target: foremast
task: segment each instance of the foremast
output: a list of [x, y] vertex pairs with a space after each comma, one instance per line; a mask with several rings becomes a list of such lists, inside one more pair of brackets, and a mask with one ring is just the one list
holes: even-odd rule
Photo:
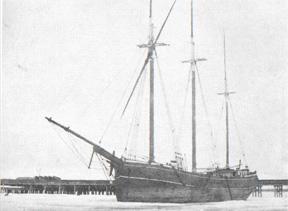
[[155, 51], [157, 46], [167, 46], [167, 44], [163, 43], [159, 43], [157, 42], [167, 21], [176, 2], [176, 0], [173, 3], [155, 39], [154, 40], [154, 35], [153, 30], [154, 28], [152, 16], [152, 0], [150, 0], [149, 5], [149, 37], [148, 44], [144, 44], [138, 45], [138, 47], [143, 48], [148, 48], [148, 54], [145, 61], [140, 73], [138, 77], [131, 93], [125, 106], [123, 113], [124, 113], [129, 103], [135, 89], [147, 64], [149, 63], [149, 67], [150, 69], [149, 73], [150, 77], [149, 86], [150, 91], [149, 92], [149, 158], [148, 163], [151, 163], [155, 161], [154, 150], [154, 57]]

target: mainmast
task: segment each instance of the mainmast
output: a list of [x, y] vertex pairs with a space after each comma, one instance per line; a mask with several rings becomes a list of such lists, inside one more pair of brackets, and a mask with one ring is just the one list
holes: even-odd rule
[[191, 35], [190, 39], [191, 43], [191, 61], [194, 61], [194, 62], [190, 62], [190, 70], [192, 73], [192, 116], [192, 172], [196, 172], [196, 96], [195, 73], [195, 46], [194, 42], [193, 25], [193, 0], [191, 0]]
[[227, 78], [226, 67], [226, 54], [225, 37], [225, 33], [223, 37], [223, 41], [224, 59], [224, 74], [225, 92], [225, 101], [226, 125], [226, 168], [229, 168], [229, 115], [228, 98], [229, 97], [228, 90]]
[[197, 171], [196, 148], [196, 72], [195, 74], [197, 62], [206, 61], [206, 59], [204, 58], [195, 58], [195, 51], [194, 34], [193, 25], [194, 21], [193, 16], [193, 0], [191, 0], [191, 27], [190, 38], [191, 52], [190, 59], [188, 60], [183, 61], [183, 63], [190, 63], [190, 69], [192, 77], [192, 84], [191, 82], [192, 90], [192, 138], [192, 172], [196, 172]]
[[153, 56], [154, 48], [154, 44], [153, 46], [154, 40], [153, 30], [152, 13], [152, 0], [150, 0], [149, 11], [149, 40], [148, 49], [150, 56], [150, 91], [149, 114], [149, 163], [152, 163], [154, 160], [154, 54]]
[[196, 172], [197, 167], [196, 160], [196, 76], [195, 72], [196, 68], [195, 67], [197, 62], [199, 61], [203, 61], [207, 60], [202, 58], [200, 59], [196, 59], [195, 56], [195, 45], [194, 40], [193, 21], [193, 0], [191, 0], [191, 26], [190, 38], [191, 52], [190, 59], [188, 60], [183, 61], [183, 63], [189, 63], [190, 65], [190, 70], [192, 74], [192, 84], [191, 82], [192, 90], [192, 137], [192, 172]]

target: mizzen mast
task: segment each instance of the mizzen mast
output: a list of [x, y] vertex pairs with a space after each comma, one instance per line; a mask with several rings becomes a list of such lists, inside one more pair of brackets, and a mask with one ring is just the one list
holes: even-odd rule
[[226, 168], [229, 168], [229, 114], [228, 99], [229, 95], [228, 90], [227, 78], [226, 67], [226, 54], [225, 37], [225, 33], [224, 35], [223, 41], [224, 59], [224, 74], [225, 92], [225, 104], [226, 122], [225, 120], [226, 126]]
[[223, 46], [224, 60], [223, 58], [224, 66], [224, 92], [222, 93], [217, 93], [220, 95], [224, 95], [225, 99], [225, 118], [226, 136], [226, 168], [229, 168], [229, 105], [228, 107], [229, 96], [230, 94], [234, 94], [236, 92], [229, 92], [228, 89], [228, 85], [226, 67], [226, 48], [225, 33], [223, 36]]

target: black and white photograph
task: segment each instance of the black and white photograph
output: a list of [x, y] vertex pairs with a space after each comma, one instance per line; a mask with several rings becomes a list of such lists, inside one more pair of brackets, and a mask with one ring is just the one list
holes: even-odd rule
[[193, 210], [198, 211], [249, 210], [288, 210], [288, 0], [80, 0], [1, 0], [1, 59], [0, 92], [0, 211], [133, 210]]

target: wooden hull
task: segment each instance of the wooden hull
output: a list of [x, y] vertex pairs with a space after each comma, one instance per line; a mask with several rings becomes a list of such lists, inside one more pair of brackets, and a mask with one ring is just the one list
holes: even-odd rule
[[213, 174], [204, 174], [179, 171], [171, 168], [160, 166], [155, 166], [147, 164], [136, 163], [130, 164], [125, 162], [124, 166], [116, 171], [115, 186], [115, 192], [118, 201], [129, 202], [164, 202], [177, 203], [200, 202], [210, 202], [232, 200], [246, 200], [255, 188], [257, 183], [257, 176], [243, 177], [236, 176], [232, 178], [227, 178], [211, 175]]

